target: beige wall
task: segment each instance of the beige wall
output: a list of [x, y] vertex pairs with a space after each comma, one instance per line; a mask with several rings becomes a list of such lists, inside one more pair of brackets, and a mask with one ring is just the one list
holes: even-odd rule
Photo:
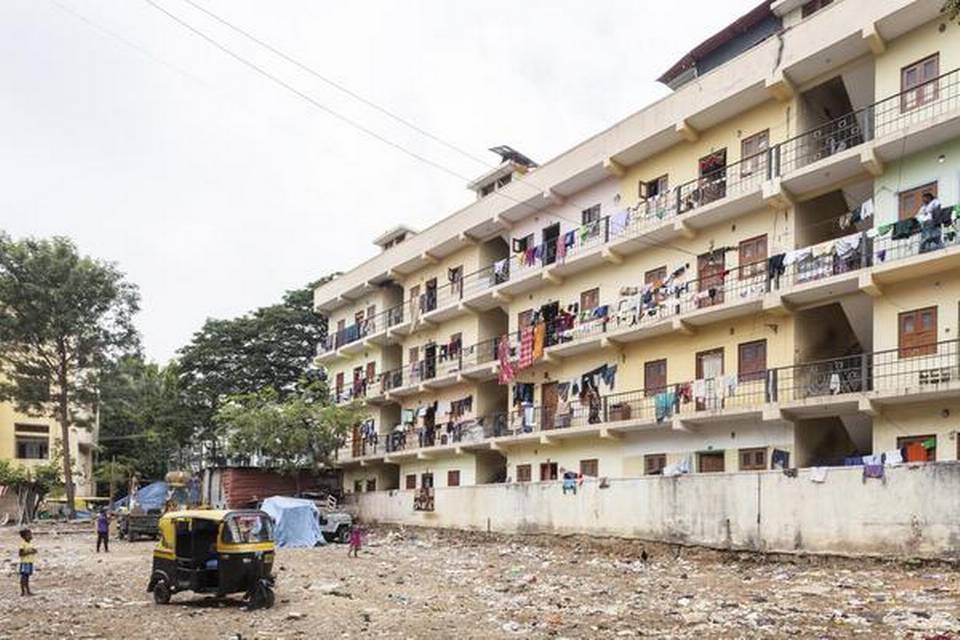
[[[876, 98], [881, 99], [901, 92], [901, 69], [905, 66], [915, 63], [935, 53], [940, 52], [940, 73], [943, 74], [960, 66], [960, 41], [958, 37], [960, 30], [957, 24], [939, 18], [887, 44], [886, 50], [876, 58]], [[944, 32], [940, 31], [941, 25], [945, 25]]]
[[957, 460], [958, 448], [957, 434], [960, 429], [960, 402], [953, 399], [901, 405], [894, 405], [883, 407], [881, 412], [874, 421], [874, 451], [880, 453], [898, 448], [897, 438], [908, 436], [924, 436], [931, 435], [937, 438], [936, 458], [938, 461]]

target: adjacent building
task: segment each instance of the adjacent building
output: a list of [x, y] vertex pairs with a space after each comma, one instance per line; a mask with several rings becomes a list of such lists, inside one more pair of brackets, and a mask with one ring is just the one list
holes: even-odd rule
[[913, 460], [958, 460], [960, 417], [960, 226], [953, 208], [960, 195], [960, 28], [940, 16], [941, 0], [769, 0], [692, 50], [659, 78], [674, 92], [541, 166], [509, 147], [497, 147], [502, 163], [470, 185], [477, 200], [420, 232], [399, 226], [377, 239], [381, 252], [315, 290], [315, 308], [329, 319], [329, 336], [316, 350], [340, 402], [365, 402], [371, 418], [356, 429], [338, 457], [347, 492], [556, 480], [566, 471], [611, 478], [657, 474], [734, 472], [784, 467], [842, 465], [900, 456]]

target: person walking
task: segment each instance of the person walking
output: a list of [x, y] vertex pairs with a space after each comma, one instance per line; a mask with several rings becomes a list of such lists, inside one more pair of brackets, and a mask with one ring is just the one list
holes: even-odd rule
[[109, 553], [109, 516], [106, 509], [101, 509], [96, 520], [96, 530], [97, 534], [96, 551], [98, 553], [100, 552], [101, 542], [105, 553]]

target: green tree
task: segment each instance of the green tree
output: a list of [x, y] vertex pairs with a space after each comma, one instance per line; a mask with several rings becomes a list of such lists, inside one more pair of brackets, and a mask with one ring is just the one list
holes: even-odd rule
[[131, 318], [138, 309], [139, 299], [138, 291], [113, 264], [80, 255], [75, 245], [66, 238], [13, 240], [0, 233], [0, 399], [14, 402], [18, 410], [32, 415], [53, 417], [61, 426], [62, 466], [69, 515], [73, 517], [75, 492], [70, 451], [70, 426], [88, 427], [94, 419], [100, 369], [111, 359], [138, 347], [138, 337]]
[[946, 0], [942, 8], [942, 12], [946, 14], [949, 20], [956, 20], [960, 15], [960, 0]]
[[193, 435], [193, 417], [180, 386], [178, 364], [171, 363], [165, 367], [146, 362], [138, 355], [130, 355], [111, 363], [102, 371], [100, 395], [100, 460], [115, 460], [131, 466], [141, 476], [147, 478], [162, 478], [168, 470], [168, 464], [191, 442]]
[[54, 488], [61, 485], [60, 471], [55, 464], [49, 464], [27, 467], [12, 463], [8, 460], [0, 459], [0, 486], [6, 486], [16, 491], [18, 510], [18, 526], [31, 523], [35, 518], [38, 506], [48, 493]]
[[335, 451], [341, 446], [347, 434], [365, 415], [363, 408], [357, 405], [337, 406], [328, 402], [324, 382], [299, 385], [294, 392], [284, 397], [274, 390], [269, 388], [259, 393], [239, 395], [222, 404], [215, 417], [215, 422], [225, 441], [228, 454], [249, 459], [257, 457], [264, 466], [277, 468], [282, 472], [299, 476], [300, 470], [314, 470], [331, 462]]
[[186, 402], [191, 408], [194, 419], [193, 427], [198, 439], [215, 441], [214, 417], [226, 398], [258, 393], [268, 388], [273, 389], [280, 399], [294, 393], [301, 375], [311, 367], [316, 347], [326, 336], [326, 319], [313, 311], [313, 289], [327, 279], [286, 293], [280, 303], [260, 308], [248, 314], [232, 319], [208, 319], [187, 345], [179, 351], [179, 375]]
[[134, 461], [123, 461], [114, 459], [98, 464], [94, 472], [95, 479], [99, 482], [108, 484], [109, 488], [109, 504], [113, 504], [117, 485], [124, 485], [136, 472], [136, 467]]

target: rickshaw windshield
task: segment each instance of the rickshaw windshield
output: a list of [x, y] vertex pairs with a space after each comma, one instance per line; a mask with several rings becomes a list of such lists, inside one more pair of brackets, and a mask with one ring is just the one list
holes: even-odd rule
[[267, 515], [254, 513], [252, 514], [236, 514], [228, 516], [224, 521], [222, 537], [225, 544], [243, 544], [265, 542], [269, 542], [273, 540], [272, 522]]

